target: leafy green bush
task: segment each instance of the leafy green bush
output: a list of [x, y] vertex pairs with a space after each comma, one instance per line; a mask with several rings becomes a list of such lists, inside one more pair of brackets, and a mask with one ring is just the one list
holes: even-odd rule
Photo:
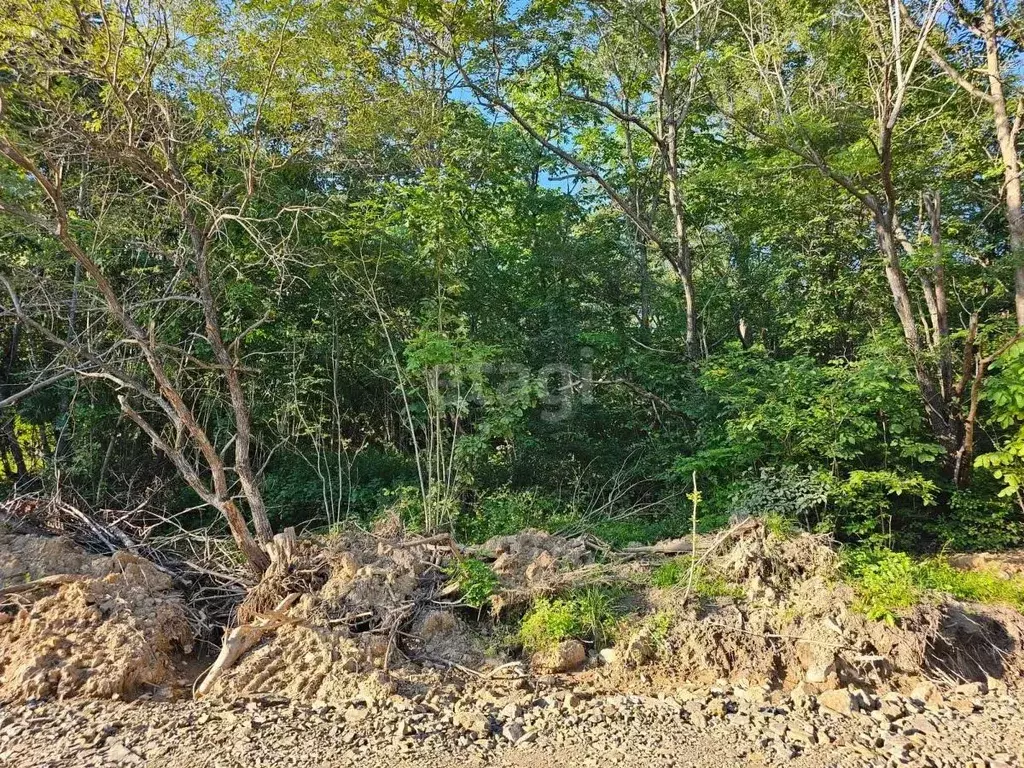
[[780, 539], [784, 539], [792, 537], [799, 531], [799, 527], [793, 519], [781, 513], [771, 512], [762, 517], [763, 524], [768, 533]]
[[559, 598], [537, 598], [524, 617], [519, 632], [519, 639], [526, 652], [545, 651], [566, 639], [575, 638], [603, 645], [612, 634], [621, 612], [619, 607], [620, 591], [605, 587], [588, 587]]
[[730, 511], [739, 517], [752, 516], [764, 518], [798, 520], [808, 529], [812, 529], [824, 513], [829, 497], [831, 477], [821, 470], [803, 469], [793, 466], [783, 466], [778, 468], [763, 468], [757, 479], [744, 483], [733, 493], [730, 504]]
[[495, 573], [489, 565], [475, 558], [465, 558], [451, 561], [445, 569], [445, 573], [454, 581], [458, 582], [463, 604], [480, 609], [488, 602], [497, 589], [499, 581]]
[[857, 592], [858, 600], [854, 607], [873, 620], [881, 620], [893, 625], [899, 612], [919, 602], [921, 590], [915, 582], [915, 566], [913, 560], [905, 553], [875, 548], [864, 548], [849, 551], [844, 554], [843, 570], [846, 578], [852, 582]]
[[906, 516], [909, 510], [936, 505], [938, 489], [934, 482], [918, 472], [901, 472], [893, 470], [854, 470], [844, 481], [837, 483], [833, 493], [835, 512], [833, 527], [837, 533], [872, 546], [890, 546], [893, 542], [895, 516], [902, 510]]
[[1024, 493], [1024, 340], [1013, 345], [993, 365], [994, 373], [983, 392], [983, 396], [992, 406], [994, 420], [1005, 433], [992, 451], [977, 457], [976, 466], [987, 468], [1004, 486], [1000, 492], [1001, 496], [1021, 498]]
[[955, 491], [949, 495], [945, 511], [928, 521], [924, 526], [940, 546], [956, 551], [990, 551], [1010, 548], [1024, 544], [1024, 513], [1012, 498], [997, 495], [997, 490], [992, 488], [992, 482], [983, 477], [981, 472], [976, 472], [972, 487], [968, 489]]

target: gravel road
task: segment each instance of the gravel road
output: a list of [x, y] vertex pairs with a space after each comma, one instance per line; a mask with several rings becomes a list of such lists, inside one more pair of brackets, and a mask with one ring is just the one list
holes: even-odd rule
[[548, 766], [614, 767], [787, 765], [796, 766], [1024, 766], [1024, 699], [999, 687], [970, 686], [940, 689], [925, 683], [910, 696], [889, 694], [880, 698], [860, 691], [831, 691], [818, 696], [771, 694], [758, 688], [721, 687], [699, 691], [680, 690], [673, 696], [590, 695], [560, 690], [522, 691], [495, 699], [477, 692], [448, 706], [434, 706], [428, 696], [418, 703], [396, 697], [382, 702], [355, 701], [343, 708], [298, 706], [284, 700], [254, 698], [232, 702], [74, 701], [0, 706], [0, 766], [165, 766], [169, 768], [315, 766], [367, 766], [397, 768], [490, 765], [529, 768]]

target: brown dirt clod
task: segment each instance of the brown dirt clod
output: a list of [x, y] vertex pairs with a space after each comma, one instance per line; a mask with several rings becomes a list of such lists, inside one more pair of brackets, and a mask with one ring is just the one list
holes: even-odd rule
[[[173, 592], [171, 579], [147, 561], [124, 551], [109, 557], [88, 554], [66, 540], [33, 536], [0, 536], [0, 570], [7, 588], [0, 611], [8, 618], [0, 624], [0, 699], [15, 700], [76, 696], [129, 698], [175, 680], [175, 662], [191, 650], [193, 637], [180, 596]], [[45, 578], [56, 574], [67, 577], [60, 583]], [[25, 574], [16, 587], [10, 586], [17, 574]]]

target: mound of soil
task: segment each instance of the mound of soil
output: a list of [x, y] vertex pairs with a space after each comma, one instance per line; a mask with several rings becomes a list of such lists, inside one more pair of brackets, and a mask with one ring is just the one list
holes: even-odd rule
[[[448, 606], [446, 565], [458, 552], [451, 543], [442, 539], [406, 540], [353, 531], [324, 540], [296, 540], [288, 535], [279, 536], [271, 550], [272, 566], [239, 608], [240, 628], [260, 636], [253, 649], [222, 669], [214, 667], [200, 690], [215, 696], [270, 695], [329, 703], [360, 701], [369, 704], [398, 692], [415, 696], [438, 682], [437, 669], [458, 667], [484, 669], [503, 660], [488, 658], [480, 634]], [[285, 614], [268, 607], [289, 595], [298, 597]], [[234, 640], [249, 645], [237, 632]]]
[[[727, 681], [815, 693], [850, 686], [880, 690], [909, 688], [924, 675], [964, 681], [1021, 676], [1024, 616], [1008, 608], [965, 604], [938, 598], [914, 607], [890, 623], [871, 621], [855, 609], [857, 595], [839, 579], [839, 560], [829, 539], [808, 535], [778, 537], [753, 519], [722, 533], [686, 541], [686, 557], [700, 565], [698, 579], [667, 588], [652, 587], [651, 572], [681, 551], [678, 542], [597, 554], [588, 541], [528, 530], [465, 551], [446, 536], [406, 538], [400, 528], [299, 539], [289, 530], [268, 547], [272, 565], [238, 608], [235, 627], [227, 633], [221, 656], [200, 684], [199, 694], [224, 698], [257, 695], [347, 705], [359, 719], [385, 700], [423, 701], [440, 691], [494, 690], [499, 677], [511, 685], [526, 684], [530, 663], [535, 680], [555, 675], [596, 690], [665, 691], [687, 684]], [[190, 636], [180, 601], [170, 591], [170, 580], [150, 564], [127, 554], [102, 559], [76, 550], [66, 542], [13, 537], [0, 564], [8, 581], [43, 578], [38, 587], [6, 594], [6, 623], [0, 629], [0, 694], [9, 696], [128, 695], [169, 678], [174, 654], [188, 646]], [[611, 648], [598, 648], [586, 637], [562, 641], [556, 661], [543, 655], [520, 659], [514, 640], [515, 623], [533, 597], [610, 584], [629, 596]], [[490, 564], [495, 588], [489, 611], [462, 604], [458, 561], [470, 555]], [[42, 562], [60, 563], [61, 581], [52, 583], [34, 569]]]
[[955, 567], [965, 570], [980, 570], [994, 573], [1002, 578], [1010, 578], [1024, 575], [1024, 550], [1019, 549], [995, 553], [985, 552], [956, 554], [949, 557], [949, 563]]
[[652, 622], [641, 620], [640, 626], [611, 657], [615, 663], [599, 674], [614, 686], [628, 686], [639, 675], [669, 688], [682, 680], [712, 683], [722, 679], [818, 692], [850, 685], [879, 690], [909, 687], [923, 676], [938, 676], [963, 682], [1019, 676], [1024, 668], [1024, 615], [1005, 607], [961, 603], [939, 597], [911, 608], [894, 622], [871, 621], [855, 609], [856, 597], [852, 589], [838, 579], [838, 559], [827, 538], [806, 535], [780, 539], [756, 524], [705, 558], [707, 571], [737, 588], [742, 596], [692, 600], [681, 587], [646, 590], [647, 610], [663, 617], [659, 637], [653, 637]]
[[171, 579], [147, 561], [124, 551], [110, 557], [89, 554], [65, 539], [25, 535], [0, 535], [0, 656], [0, 700], [16, 700], [78, 696], [130, 698], [176, 680], [175, 663], [191, 651], [193, 636], [181, 597], [174, 592]]

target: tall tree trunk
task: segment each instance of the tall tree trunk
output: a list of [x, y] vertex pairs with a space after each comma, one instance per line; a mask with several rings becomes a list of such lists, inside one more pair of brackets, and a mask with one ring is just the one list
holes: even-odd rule
[[997, 141], [1003, 165], [1004, 185], [1004, 196], [1010, 244], [1011, 257], [1015, 266], [1015, 308], [1018, 327], [1024, 328], [1024, 209], [1022, 205], [1022, 187], [1020, 177], [1020, 166], [1013, 126], [1009, 117], [1003, 85], [999, 52], [999, 44], [994, 0], [985, 0], [980, 28], [986, 50], [986, 63], [985, 72], [988, 80]]
[[647, 243], [638, 235], [635, 241], [637, 248], [637, 258], [639, 277], [640, 300], [639, 317], [641, 328], [646, 335], [650, 332], [651, 299], [651, 278]]
[[697, 336], [697, 312], [695, 291], [692, 270], [692, 257], [688, 237], [684, 198], [680, 180], [678, 161], [678, 116], [670, 82], [672, 65], [671, 43], [669, 30], [671, 21], [666, 1], [662, 0], [660, 7], [659, 38], [659, 132], [662, 155], [668, 179], [668, 190], [669, 204], [673, 220], [675, 242], [674, 253], [668, 256], [683, 284], [686, 313], [686, 348], [690, 359], [698, 357]]
[[932, 261], [929, 284], [935, 307], [935, 317], [934, 321], [937, 352], [940, 370], [940, 380], [943, 398], [948, 402], [952, 399], [953, 368], [952, 361], [952, 352], [949, 341], [948, 312], [948, 301], [945, 283], [944, 259], [941, 229], [941, 200], [940, 195], [937, 191], [925, 198], [929, 219], [930, 236], [932, 252]]
[[9, 446], [11, 455], [14, 461], [16, 474], [15, 479], [20, 480], [26, 477], [28, 473], [27, 464], [25, 460], [24, 454], [18, 440], [15, 428], [15, 422], [13, 417], [3, 420], [2, 431], [2, 436]]
[[223, 338], [208, 267], [209, 247], [209, 236], [194, 222], [190, 222], [190, 233], [195, 251], [198, 287], [205, 320], [208, 341], [226, 379], [235, 423], [234, 468], [247, 502], [258, 540], [265, 545], [272, 540], [273, 534], [259, 484], [251, 465], [250, 455], [252, 434], [250, 413], [236, 362]]
[[[13, 410], [6, 413], [0, 428], [0, 434], [8, 445], [11, 456], [14, 462], [15, 479], [20, 480], [28, 474], [27, 466], [21, 446], [17, 439], [15, 417]], [[3, 366], [3, 379], [0, 385], [5, 389], [11, 386], [11, 382], [17, 362], [22, 331], [22, 323], [16, 319], [11, 326], [11, 334]]]
[[874, 213], [876, 238], [884, 261], [885, 273], [907, 348], [912, 357], [915, 375], [925, 408], [931, 433], [945, 450], [950, 471], [960, 444], [956, 428], [949, 418], [949, 410], [941, 394], [939, 385], [926, 363], [924, 351], [914, 314], [912, 302], [905, 274], [901, 264], [900, 247], [892, 218], [882, 210], [876, 209]]

